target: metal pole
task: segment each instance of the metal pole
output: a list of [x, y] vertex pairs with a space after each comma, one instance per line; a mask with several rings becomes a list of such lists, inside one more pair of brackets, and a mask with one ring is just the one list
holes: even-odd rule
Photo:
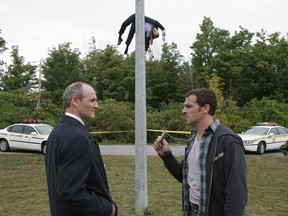
[[39, 69], [39, 74], [38, 87], [38, 91], [37, 102], [36, 109], [40, 109], [41, 107], [41, 83], [42, 79], [41, 81], [42, 77], [42, 59], [40, 60]]
[[146, 75], [145, 60], [144, 37], [144, 0], [136, 0], [136, 15], [135, 19], [136, 29], [136, 42], [135, 49], [136, 47], [135, 56], [136, 57], [135, 64], [135, 213], [138, 215], [144, 215], [144, 209], [148, 207], [147, 173], [147, 139], [146, 116]]

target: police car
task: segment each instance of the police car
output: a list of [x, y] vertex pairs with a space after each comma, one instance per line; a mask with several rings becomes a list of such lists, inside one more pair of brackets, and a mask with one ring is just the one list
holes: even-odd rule
[[260, 155], [264, 154], [265, 151], [270, 150], [280, 150], [280, 146], [285, 143], [288, 139], [288, 129], [282, 126], [276, 126], [278, 125], [274, 122], [259, 122], [254, 126], [253, 126], [245, 132], [238, 135], [242, 138], [245, 150], [246, 151], [250, 151], [255, 152]]
[[23, 150], [39, 151], [45, 154], [46, 152], [46, 145], [48, 137], [53, 128], [53, 127], [47, 124], [43, 124], [41, 120], [31, 120], [23, 120], [22, 123], [13, 124], [1, 130], [0, 131], [0, 151], [6, 152], [14, 149]]

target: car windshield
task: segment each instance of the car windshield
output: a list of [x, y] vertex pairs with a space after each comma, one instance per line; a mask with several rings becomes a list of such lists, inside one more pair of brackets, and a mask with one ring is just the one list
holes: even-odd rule
[[254, 134], [263, 135], [267, 135], [269, 128], [262, 128], [256, 127], [254, 128], [249, 129], [244, 133], [247, 134]]
[[51, 130], [52, 132], [53, 127], [49, 125], [38, 125], [40, 126], [35, 126], [35, 127], [39, 132], [41, 134], [45, 135], [50, 134]]

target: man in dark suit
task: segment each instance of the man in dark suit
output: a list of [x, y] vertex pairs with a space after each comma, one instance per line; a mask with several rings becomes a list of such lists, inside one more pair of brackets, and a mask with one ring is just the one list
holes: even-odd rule
[[84, 122], [95, 117], [95, 112], [98, 107], [97, 97], [95, 91], [89, 84], [79, 82], [69, 85], [65, 90], [63, 96], [63, 100], [66, 112], [60, 121], [55, 127], [49, 136], [48, 141], [45, 159], [51, 216], [117, 216], [117, 206], [112, 199], [109, 189], [107, 177], [99, 147], [95, 140], [91, 137], [86, 127]]
[[[158, 27], [159, 28], [160, 28], [162, 32], [162, 40], [165, 41], [166, 32], [165, 29], [162, 24], [161, 25], [158, 21], [151, 18], [145, 16], [145, 51], [147, 51], [149, 47], [150, 44], [153, 44], [154, 39], [159, 37]], [[130, 25], [131, 24], [130, 30], [126, 41], [126, 48], [124, 52], [125, 55], [126, 53], [127, 55], [129, 46], [134, 36], [135, 32], [135, 14], [133, 14], [127, 18], [122, 24], [120, 29], [118, 33], [119, 34], [118, 38], [118, 42], [117, 45], [120, 45], [123, 40], [122, 35], [125, 31], [126, 27]]]

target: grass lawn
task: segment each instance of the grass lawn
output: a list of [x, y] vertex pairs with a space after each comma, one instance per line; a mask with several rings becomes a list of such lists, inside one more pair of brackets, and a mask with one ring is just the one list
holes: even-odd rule
[[[49, 216], [49, 207], [44, 162], [44, 156], [39, 153], [20, 153], [12, 154], [0, 153], [0, 216]], [[251, 154], [246, 155], [248, 171], [248, 182], [249, 198], [245, 216], [288, 216], [288, 157], [283, 156], [277, 157], [271, 154], [260, 156]], [[149, 215], [168, 216], [181, 216], [181, 184], [176, 181], [168, 172], [164, 167], [162, 161], [156, 156], [148, 156], [148, 189]], [[134, 210], [135, 203], [134, 194], [134, 156], [103, 156], [106, 167], [111, 192], [114, 199], [118, 204], [120, 216], [131, 216], [135, 215]]]

